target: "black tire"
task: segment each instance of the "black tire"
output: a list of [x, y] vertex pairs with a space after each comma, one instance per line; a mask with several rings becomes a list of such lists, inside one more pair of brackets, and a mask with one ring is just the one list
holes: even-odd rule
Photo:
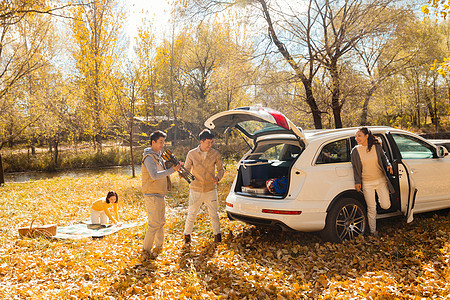
[[351, 198], [342, 198], [335, 203], [330, 210], [327, 215], [325, 228], [322, 230], [321, 235], [325, 241], [336, 242], [341, 242], [344, 240], [351, 240], [358, 236], [363, 235], [367, 225], [367, 219], [366, 210], [360, 202]]

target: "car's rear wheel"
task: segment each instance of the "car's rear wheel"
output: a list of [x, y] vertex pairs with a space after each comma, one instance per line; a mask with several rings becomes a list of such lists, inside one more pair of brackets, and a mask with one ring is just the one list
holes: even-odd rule
[[367, 222], [367, 218], [365, 209], [359, 201], [351, 198], [342, 198], [335, 203], [330, 210], [327, 215], [326, 223], [325, 227], [321, 233], [322, 238], [327, 241], [336, 242], [340, 242], [344, 240], [349, 240], [364, 234]]

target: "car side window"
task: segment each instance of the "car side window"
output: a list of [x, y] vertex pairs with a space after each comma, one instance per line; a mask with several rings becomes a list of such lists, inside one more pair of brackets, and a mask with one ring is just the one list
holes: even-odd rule
[[333, 163], [350, 162], [350, 152], [348, 139], [343, 139], [326, 144], [322, 149], [317, 159], [316, 164], [328, 164]]
[[434, 154], [433, 147], [418, 139], [410, 136], [399, 134], [391, 134], [398, 147], [403, 159], [426, 159], [433, 158]]

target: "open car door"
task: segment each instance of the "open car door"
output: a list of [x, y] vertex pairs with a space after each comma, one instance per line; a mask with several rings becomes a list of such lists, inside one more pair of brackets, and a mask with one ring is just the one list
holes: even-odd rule
[[205, 126], [209, 129], [213, 129], [221, 133], [225, 132], [229, 128], [234, 127], [241, 131], [247, 137], [254, 140], [259, 137], [267, 134], [286, 133], [295, 135], [299, 139], [303, 140], [304, 144], [308, 145], [301, 129], [297, 127], [287, 118], [280, 112], [269, 108], [259, 107], [242, 107], [231, 110], [218, 113], [214, 115], [205, 121]]
[[417, 192], [414, 181], [410, 173], [409, 167], [405, 164], [403, 160], [400, 152], [395, 141], [390, 132], [387, 132], [386, 135], [392, 150], [394, 159], [394, 170], [396, 170], [396, 175], [398, 179], [398, 192], [400, 199], [400, 209], [403, 215], [405, 216], [408, 223], [413, 220], [413, 210]]

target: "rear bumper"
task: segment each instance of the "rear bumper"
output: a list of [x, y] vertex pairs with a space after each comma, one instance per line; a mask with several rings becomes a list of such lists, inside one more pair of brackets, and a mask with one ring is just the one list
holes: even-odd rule
[[241, 221], [251, 225], [268, 227], [273, 228], [280, 229], [284, 231], [293, 231], [295, 230], [291, 228], [278, 220], [252, 217], [241, 215], [229, 212], [227, 212], [227, 215], [230, 220], [237, 221]]
[[[238, 220], [253, 225], [280, 228], [284, 230], [291, 230], [308, 232], [321, 231], [325, 226], [327, 212], [317, 207], [317, 201], [304, 201], [300, 202], [295, 200], [286, 200], [288, 199], [278, 200], [258, 199], [246, 197], [238, 196], [230, 194], [226, 200], [227, 204], [226, 209], [228, 217], [232, 220]], [[301, 213], [294, 215], [263, 212], [263, 210], [288, 211], [301, 211]]]

